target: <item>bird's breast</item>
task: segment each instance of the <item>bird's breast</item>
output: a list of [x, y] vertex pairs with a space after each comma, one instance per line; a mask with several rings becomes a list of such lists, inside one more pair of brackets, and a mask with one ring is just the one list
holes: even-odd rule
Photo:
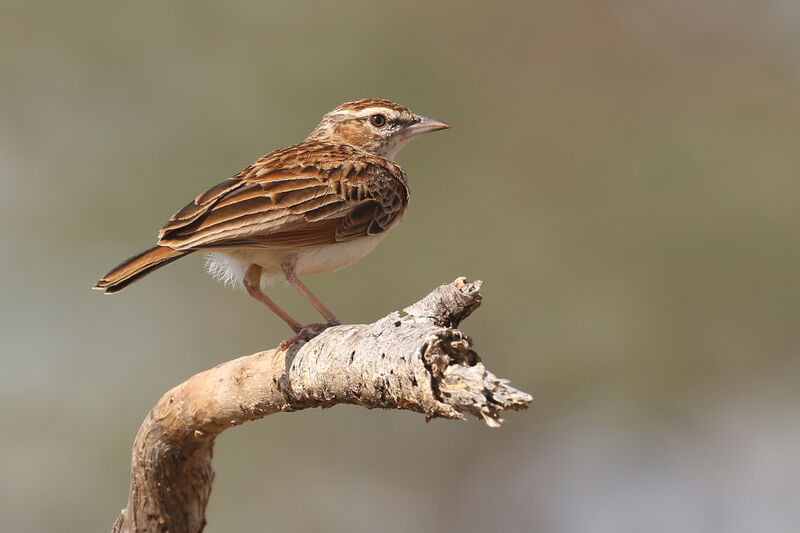
[[337, 271], [356, 262], [373, 250], [386, 234], [384, 231], [382, 234], [363, 237], [346, 242], [314, 246], [300, 249], [293, 252], [296, 256], [295, 268], [298, 275], [304, 275], [319, 274]]

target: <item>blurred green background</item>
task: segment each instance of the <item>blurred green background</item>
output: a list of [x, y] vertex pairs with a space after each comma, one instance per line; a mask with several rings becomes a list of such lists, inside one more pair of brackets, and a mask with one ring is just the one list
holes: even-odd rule
[[[797, 531], [800, 526], [800, 358], [800, 209], [800, 7], [789, 0], [755, 2], [691, 1], [475, 2], [41, 2], [4, 0], [0, 5], [0, 211], [2, 371], [0, 375], [0, 531], [107, 531], [127, 500], [130, 446], [144, 415], [168, 388], [217, 363], [273, 346], [288, 335], [287, 328], [256, 302], [209, 279], [198, 256], [181, 260], [112, 298], [88, 289], [117, 262], [153, 244], [158, 227], [198, 193], [238, 171], [262, 153], [302, 140], [324, 113], [343, 101], [364, 97], [386, 97], [453, 124], [453, 129], [412, 142], [397, 158], [410, 177], [412, 200], [402, 224], [368, 257], [345, 271], [305, 280], [345, 322], [372, 321], [460, 275], [485, 280], [483, 307], [462, 325], [490, 369], [536, 397], [531, 411], [509, 415], [505, 427], [491, 431], [478, 422], [424, 421], [420, 415], [346, 407], [278, 415], [225, 432], [217, 441], [208, 531], [710, 532]], [[277, 286], [271, 294], [300, 320], [316, 320], [315, 311], [290, 288]]]

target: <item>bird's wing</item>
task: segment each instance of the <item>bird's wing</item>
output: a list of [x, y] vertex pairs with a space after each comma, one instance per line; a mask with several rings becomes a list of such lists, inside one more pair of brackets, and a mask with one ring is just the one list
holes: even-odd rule
[[398, 220], [407, 205], [408, 193], [407, 181], [401, 169], [393, 162], [349, 148], [315, 143], [305, 143], [269, 154], [235, 176], [211, 188], [173, 216], [159, 233], [159, 244], [178, 250], [185, 250], [232, 246], [241, 247], [300, 247], [341, 242], [386, 231]]

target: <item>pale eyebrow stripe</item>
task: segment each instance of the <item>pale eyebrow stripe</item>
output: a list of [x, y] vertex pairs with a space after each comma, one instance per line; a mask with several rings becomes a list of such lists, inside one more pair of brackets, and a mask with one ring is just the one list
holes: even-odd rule
[[384, 114], [389, 118], [396, 119], [400, 114], [394, 110], [383, 107], [369, 107], [356, 112], [349, 110], [332, 111], [326, 115], [331, 117], [345, 115], [351, 116], [354, 118], [361, 118], [369, 116], [373, 114]]

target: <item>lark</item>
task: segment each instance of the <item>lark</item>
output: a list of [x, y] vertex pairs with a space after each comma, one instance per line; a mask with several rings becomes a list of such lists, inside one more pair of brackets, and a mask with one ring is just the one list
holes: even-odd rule
[[[282, 343], [283, 348], [300, 340], [309, 340], [327, 327], [340, 324], [339, 320], [301, 281], [300, 276], [332, 272], [353, 264], [372, 250], [401, 219], [409, 200], [409, 188], [405, 172], [393, 161], [399, 150], [411, 139], [421, 134], [449, 128], [445, 122], [415, 114], [405, 107], [387, 100], [363, 99], [345, 103], [328, 112], [303, 142], [266, 154], [237, 174], [204, 192], [170, 218], [159, 232], [157, 245], [126, 260], [106, 274], [93, 288], [109, 294], [118, 292], [147, 274], [180, 258], [196, 252], [208, 253], [208, 271], [221, 281], [244, 288], [249, 295], [265, 305], [291, 328], [296, 336]], [[269, 281], [282, 275], [320, 312], [327, 322], [304, 325], [291, 317], [263, 292]]]

